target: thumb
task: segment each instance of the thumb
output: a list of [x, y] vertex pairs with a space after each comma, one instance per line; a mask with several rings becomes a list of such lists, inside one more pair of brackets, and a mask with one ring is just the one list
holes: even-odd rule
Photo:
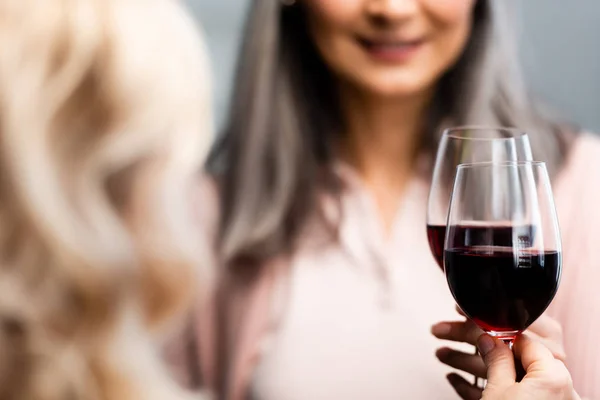
[[479, 337], [477, 344], [479, 351], [483, 357], [485, 365], [488, 369], [487, 376], [489, 389], [498, 390], [503, 390], [516, 383], [516, 372], [514, 358], [512, 351], [501, 340], [493, 338], [486, 334], [484, 334]]

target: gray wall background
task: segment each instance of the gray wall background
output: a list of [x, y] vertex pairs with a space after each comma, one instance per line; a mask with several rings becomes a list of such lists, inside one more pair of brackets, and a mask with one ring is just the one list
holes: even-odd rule
[[[519, 0], [518, 26], [523, 64], [528, 82], [535, 93], [540, 95], [564, 115], [587, 129], [600, 133], [600, 0]], [[218, 122], [222, 122], [226, 111], [242, 27], [249, 0], [185, 0], [193, 13], [200, 21], [207, 36], [213, 64], [215, 108]]]

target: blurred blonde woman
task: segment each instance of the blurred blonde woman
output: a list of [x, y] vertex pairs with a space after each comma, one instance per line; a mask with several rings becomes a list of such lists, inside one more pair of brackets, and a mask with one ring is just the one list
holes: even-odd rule
[[0, 399], [52, 400], [57, 399], [185, 399], [191, 395], [178, 388], [163, 368], [156, 350], [158, 340], [192, 301], [193, 294], [203, 292], [193, 285], [204, 272], [197, 269], [203, 256], [190, 210], [190, 184], [204, 157], [211, 131], [205, 58], [197, 31], [177, 1], [165, 0], [0, 0]]

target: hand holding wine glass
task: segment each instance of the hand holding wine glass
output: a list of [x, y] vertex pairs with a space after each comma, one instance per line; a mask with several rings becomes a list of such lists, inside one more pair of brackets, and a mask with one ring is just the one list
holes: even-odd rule
[[[514, 352], [500, 340], [491, 337], [487, 335], [481, 335], [476, 342], [483, 358], [482, 362], [487, 371], [488, 384], [484, 390], [470, 384], [457, 374], [452, 374], [448, 377], [454, 384], [456, 391], [463, 399], [504, 400], [534, 400], [538, 399], [549, 400], [581, 400], [574, 389], [572, 379], [565, 365], [554, 357], [550, 351], [542, 344], [526, 335], [519, 335], [515, 341]], [[515, 378], [518, 366], [514, 362], [520, 362], [525, 374], [519, 383]]]
[[[579, 395], [575, 392], [570, 374], [564, 364], [559, 360], [555, 359], [550, 351], [543, 345], [529, 338], [525, 335], [521, 335], [516, 339], [514, 347], [514, 357], [509, 348], [500, 341], [483, 334], [478, 341], [478, 347], [488, 369], [488, 384], [482, 393], [473, 393], [479, 395], [482, 400], [533, 400], [537, 399], [552, 400], [580, 400]], [[525, 372], [524, 377], [518, 384], [514, 378], [516, 373], [515, 358], [520, 361]], [[464, 390], [476, 390], [472, 386], [466, 385]]]
[[[534, 322], [526, 331], [528, 337], [547, 348], [557, 360], [565, 361], [566, 357], [563, 340], [563, 333], [559, 322], [546, 315], [542, 315], [539, 319]], [[478, 338], [482, 335], [482, 330], [468, 318], [466, 320], [448, 321], [440, 322], [432, 327], [432, 333], [439, 339], [476, 345]], [[449, 366], [481, 378], [485, 379], [487, 375], [487, 368], [480, 354], [471, 354], [447, 347], [442, 347], [436, 351], [436, 355], [441, 362]], [[482, 395], [482, 389], [469, 383], [458, 374], [451, 374], [448, 378], [450, 383], [458, 394], [465, 400], [480, 400]], [[464, 316], [463, 312], [458, 308], [459, 313]]]

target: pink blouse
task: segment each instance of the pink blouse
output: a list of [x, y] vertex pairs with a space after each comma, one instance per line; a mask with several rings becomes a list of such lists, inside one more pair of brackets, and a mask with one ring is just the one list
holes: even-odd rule
[[[384, 235], [372, 198], [360, 180], [348, 168], [341, 168], [339, 172], [348, 187], [342, 199], [343, 218], [338, 242], [321, 247], [317, 227], [307, 230], [298, 252], [289, 259], [276, 259], [246, 293], [236, 295], [235, 302], [242, 311], [235, 315], [236, 328], [226, 340], [233, 351], [229, 374], [227, 398], [237, 400], [252, 398], [264, 400], [377, 399], [453, 399], [458, 398], [444, 377], [451, 370], [435, 359], [436, 348], [447, 345], [431, 335], [430, 328], [434, 323], [458, 318], [444, 277], [430, 253], [425, 232], [425, 216], [429, 181], [415, 177], [407, 188], [390, 235]], [[546, 313], [559, 321], [563, 326], [568, 366], [579, 394], [590, 399], [600, 399], [600, 353], [595, 339], [600, 331], [600, 252], [600, 207], [600, 139], [584, 134], [575, 143], [566, 165], [553, 184], [563, 243], [563, 273], [560, 290]], [[194, 321], [197, 356], [203, 376], [209, 386], [214, 384], [213, 308], [205, 305]], [[216, 218], [216, 194], [211, 184], [203, 186], [198, 202], [210, 238], [214, 237]], [[184, 338], [179, 338], [172, 347], [170, 357], [179, 374], [189, 377], [189, 351]], [[471, 346], [450, 344], [467, 352], [474, 351]]]

